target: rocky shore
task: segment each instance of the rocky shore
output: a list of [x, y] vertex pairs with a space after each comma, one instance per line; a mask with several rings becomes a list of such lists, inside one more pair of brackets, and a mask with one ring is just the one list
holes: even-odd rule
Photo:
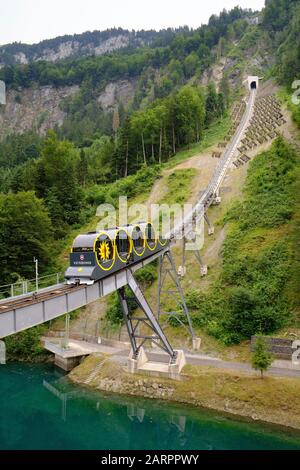
[[256, 376], [208, 367], [192, 366], [185, 366], [181, 380], [173, 380], [136, 374], [128, 374], [121, 365], [114, 362], [107, 356], [98, 354], [90, 356], [70, 373], [69, 377], [72, 382], [106, 392], [189, 404], [252, 420], [265, 422], [300, 430], [300, 380], [291, 378], [269, 377], [262, 379]]

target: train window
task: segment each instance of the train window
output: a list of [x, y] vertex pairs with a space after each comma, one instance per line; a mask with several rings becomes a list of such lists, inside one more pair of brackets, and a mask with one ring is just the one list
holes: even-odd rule
[[129, 237], [126, 231], [122, 229], [118, 231], [116, 238], [116, 247], [117, 253], [119, 257], [122, 261], [127, 261], [130, 255], [131, 249], [131, 242]]
[[145, 233], [148, 247], [150, 250], [154, 250], [156, 246], [157, 242], [155, 234], [155, 231], [152, 225], [152, 224], [148, 223], [146, 227]]
[[133, 243], [134, 251], [139, 255], [143, 254], [145, 250], [145, 238], [141, 229], [139, 229], [141, 228], [137, 226], [133, 228], [132, 233], [132, 239]]
[[95, 250], [98, 263], [100, 267], [109, 269], [114, 263], [114, 260], [115, 256], [113, 243], [109, 236], [107, 234], [103, 233], [104, 234], [100, 235], [96, 241], [95, 246]]
[[169, 239], [167, 239], [162, 236], [159, 238], [159, 242], [161, 246], [165, 246], [167, 244], [168, 240]]

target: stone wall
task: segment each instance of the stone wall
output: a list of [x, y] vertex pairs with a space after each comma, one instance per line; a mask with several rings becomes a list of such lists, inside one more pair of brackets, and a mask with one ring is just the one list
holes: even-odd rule
[[[292, 347], [294, 340], [292, 339], [281, 338], [271, 337], [263, 337], [267, 345], [269, 350], [276, 358], [281, 359], [292, 360], [292, 355], [295, 350]], [[251, 350], [253, 351], [255, 343], [257, 338], [256, 336], [252, 336], [251, 341]]]

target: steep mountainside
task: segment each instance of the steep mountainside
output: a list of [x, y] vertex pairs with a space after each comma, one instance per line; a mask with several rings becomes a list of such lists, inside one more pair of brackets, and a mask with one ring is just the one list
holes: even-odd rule
[[[269, 52], [270, 46], [258, 26], [259, 16], [252, 13], [236, 8], [230, 12], [223, 12], [219, 17], [213, 16], [208, 24], [194, 31], [187, 28], [172, 30], [129, 33], [119, 29], [100, 33], [84, 33], [71, 43], [78, 45], [77, 54], [73, 55], [74, 50], [69, 48], [70, 38], [64, 37], [31, 46], [15, 44], [0, 48], [0, 57], [6, 57], [6, 64], [11, 62], [10, 54], [27, 54], [22, 65], [4, 67], [1, 71], [0, 76], [7, 84], [7, 107], [0, 109], [1, 136], [34, 128], [38, 132], [43, 134], [52, 127], [61, 128], [62, 135], [78, 143], [82, 142], [82, 122], [84, 122], [85, 138], [93, 139], [95, 134], [112, 134], [113, 115], [116, 110], [120, 115], [120, 124], [124, 123], [125, 115], [139, 109], [143, 109], [157, 99], [164, 98], [187, 83], [206, 86], [213, 80], [218, 89], [222, 87], [222, 79], [227, 78], [232, 88], [238, 89], [241, 85], [245, 72], [261, 73], [274, 62]], [[81, 57], [92, 52], [90, 45], [100, 40], [113, 41], [122, 36], [126, 37], [128, 47], [124, 51], [100, 57]], [[57, 52], [64, 49], [71, 53], [69, 60], [57, 60], [54, 65], [38, 59], [53, 60], [58, 59]], [[31, 65], [26, 65], [28, 61], [32, 61]], [[45, 56], [46, 49], [50, 54]]]
[[[270, 150], [266, 148], [250, 165], [246, 187], [242, 193], [244, 178], [240, 167], [232, 170], [238, 177], [226, 180], [221, 204], [210, 209], [219, 215], [212, 220], [216, 228], [208, 253], [208, 276], [199, 282], [199, 266], [190, 262], [198, 276], [183, 279], [183, 285], [197, 328], [224, 343], [240, 342], [254, 333], [272, 333], [283, 326], [299, 327], [298, 301], [295, 294], [298, 288], [297, 248], [299, 237], [299, 209], [296, 196], [299, 188], [299, 144], [300, 106], [291, 105], [291, 83], [300, 71], [299, 46], [300, 0], [267, 0], [265, 10], [258, 16], [238, 8], [211, 18], [208, 24], [195, 31], [186, 30], [175, 35], [168, 44], [159, 44], [93, 57], [60, 60], [56, 62], [38, 61], [27, 64], [2, 67], [0, 79], [5, 80], [8, 92], [7, 106], [0, 108], [0, 125], [3, 130], [0, 149], [0, 286], [35, 277], [33, 256], [39, 259], [40, 274], [47, 274], [65, 268], [72, 239], [79, 233], [94, 230], [97, 223], [96, 208], [103, 203], [111, 204], [118, 210], [119, 196], [127, 196], [131, 202], [145, 202], [151, 190], [158, 203], [184, 203], [191, 187], [195, 196], [206, 187], [209, 174], [218, 160], [210, 157], [224, 146], [220, 140], [227, 138], [231, 123], [231, 108], [244, 94], [243, 80], [249, 74], [256, 74], [264, 78], [259, 87], [266, 94], [281, 91], [299, 128], [289, 128], [285, 137], [298, 145], [292, 145], [279, 137]], [[156, 273], [150, 270], [140, 272], [141, 280], [151, 289], [155, 287]], [[111, 302], [105, 320], [121, 320], [119, 304]], [[226, 204], [227, 195], [238, 200], [230, 211]], [[198, 165], [190, 167], [186, 157], [197, 155]], [[214, 266], [209, 259], [216, 250], [220, 252]], [[177, 161], [183, 164], [172, 173]], [[15, 242], [11, 251], [11, 233]]]
[[147, 31], [130, 31], [120, 28], [103, 31], [86, 32], [82, 34], [67, 35], [48, 40], [41, 41], [40, 43], [31, 45], [19, 43], [8, 44], [0, 47], [0, 68], [7, 65], [26, 64], [41, 60], [53, 62], [72, 57], [93, 56], [99, 56], [119, 49], [128, 48], [132, 49], [151, 44], [155, 41], [166, 42], [170, 41], [176, 33], [175, 30], [170, 29], [157, 32], [153, 30]]

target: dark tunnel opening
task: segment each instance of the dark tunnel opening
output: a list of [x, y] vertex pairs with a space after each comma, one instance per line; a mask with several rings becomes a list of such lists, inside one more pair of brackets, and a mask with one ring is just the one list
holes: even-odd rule
[[254, 80], [252, 83], [251, 81], [250, 88], [252, 89], [256, 89], [257, 87], [256, 83]]

